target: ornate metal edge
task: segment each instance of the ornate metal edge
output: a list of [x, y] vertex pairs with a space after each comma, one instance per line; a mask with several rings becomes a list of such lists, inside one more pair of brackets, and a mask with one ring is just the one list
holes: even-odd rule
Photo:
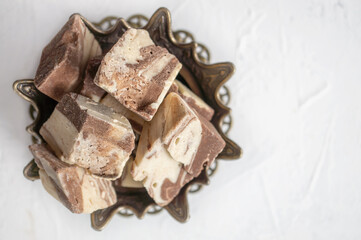
[[[39, 113], [39, 109], [36, 103], [33, 99], [33, 95], [32, 94], [33, 90], [31, 89], [30, 91], [31, 86], [33, 83], [33, 79], [21, 79], [23, 80], [18, 80], [13, 83], [13, 90], [21, 97], [30, 103], [37, 113]], [[37, 115], [33, 122], [34, 123], [32, 123], [26, 127], [26, 131], [33, 137], [33, 143], [35, 138], [35, 142], [39, 143], [41, 142], [41, 138], [39, 134], [37, 134], [34, 130], [34, 128], [36, 124], [39, 120], [41, 115]], [[30, 116], [33, 118], [33, 115]]]

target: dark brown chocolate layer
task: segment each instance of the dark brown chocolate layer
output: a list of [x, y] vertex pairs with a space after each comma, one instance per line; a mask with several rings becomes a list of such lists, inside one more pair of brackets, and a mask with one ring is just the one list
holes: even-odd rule
[[166, 199], [168, 200], [165, 205], [169, 204], [178, 194], [182, 187], [194, 178], [195, 177], [189, 174], [182, 168], [180, 171], [180, 173], [176, 182], [175, 183], [171, 182], [168, 178], [163, 181], [161, 192], [161, 197], [162, 199]]
[[225, 142], [213, 125], [198, 113], [198, 117], [201, 122], [202, 130], [202, 135], [201, 142], [195, 157], [191, 165], [184, 166], [185, 170], [194, 177], [196, 177], [200, 174], [204, 167], [208, 168], [214, 160], [223, 149], [225, 146]]
[[181, 97], [187, 102], [189, 106], [208, 121], [210, 121], [212, 118], [214, 114], [214, 110], [210, 108], [207, 111], [206, 109], [199, 106], [193, 98], [189, 97], [186, 96], [181, 93], [178, 92]]
[[94, 79], [102, 60], [103, 56], [97, 56], [90, 60], [89, 61], [85, 71], [83, 83], [80, 92], [81, 96], [82, 95], [92, 99], [95, 100], [94, 97], [101, 98], [105, 95], [106, 92], [101, 88], [97, 86], [94, 82]]
[[59, 111], [71, 121], [77, 130], [80, 132], [82, 127], [86, 120], [88, 115], [87, 114], [86, 110], [81, 109], [76, 101], [78, 95], [74, 93], [71, 93], [64, 95], [60, 102], [59, 103], [55, 108]]
[[172, 83], [171, 87], [169, 89], [167, 94], [171, 93], [172, 92], [179, 93], [178, 90], [178, 86], [174, 83]]
[[115, 29], [110, 33], [105, 35], [101, 34], [96, 34], [96, 32], [94, 32], [95, 37], [96, 39], [99, 43], [101, 47], [104, 54], [106, 54], [122, 36], [127, 30], [128, 28], [126, 27], [122, 24], [117, 24]]
[[83, 42], [83, 36], [80, 24], [83, 24], [78, 15], [73, 15], [69, 20], [51, 41], [43, 50], [39, 66], [37, 70], [34, 82], [37, 88], [42, 92], [55, 100], [59, 101], [65, 92], [69, 92], [77, 87], [81, 69], [80, 68], [82, 57], [83, 46], [79, 45]]

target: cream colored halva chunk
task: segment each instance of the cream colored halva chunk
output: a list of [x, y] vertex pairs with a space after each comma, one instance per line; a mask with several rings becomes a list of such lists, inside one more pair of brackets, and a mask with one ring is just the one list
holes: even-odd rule
[[31, 151], [39, 168], [39, 174], [43, 185], [46, 191], [68, 208], [72, 213], [91, 213], [97, 210], [108, 207], [116, 203], [116, 194], [111, 181], [109, 180], [98, 178], [88, 174], [86, 170], [75, 165], [70, 165], [61, 161], [46, 148], [46, 146], [38, 144], [36, 144], [29, 146]]
[[167, 49], [155, 45], [146, 30], [129, 28], [119, 40], [105, 56], [100, 66], [94, 81], [97, 85], [105, 90], [127, 108], [140, 116], [146, 121], [150, 121], [153, 117], [169, 89], [182, 66], [175, 56], [169, 53]]
[[154, 119], [150, 122], [146, 122], [143, 127], [142, 133], [139, 141], [135, 160], [133, 163], [131, 172], [134, 180], [137, 181], [142, 181], [148, 193], [158, 205], [163, 206], [167, 205], [178, 193], [180, 189], [186, 182], [190, 180], [190, 176], [186, 173], [182, 167], [182, 164], [173, 159], [165, 148], [161, 140], [161, 132], [164, 121], [159, 121], [162, 119], [157, 117], [159, 113], [159, 116], [164, 116], [162, 113], [162, 108], [160, 108]]
[[193, 178], [198, 176], [205, 167], [207, 168], [224, 148], [225, 143], [214, 127], [204, 118], [196, 113], [177, 93], [171, 92], [167, 96], [158, 110], [152, 121], [145, 123], [139, 141], [135, 159], [132, 169], [132, 174], [135, 180], [142, 181], [149, 194], [159, 206], [166, 206], [179, 192], [182, 187]]
[[97, 57], [90, 59], [85, 69], [84, 75], [81, 87], [79, 93], [84, 96], [89, 98], [98, 103], [101, 99], [106, 93], [103, 89], [94, 84], [94, 78], [97, 72], [97, 71], [102, 59], [102, 56], [97, 56]]
[[102, 54], [102, 51], [99, 44], [92, 33], [87, 28], [79, 15], [75, 14], [69, 20], [45, 48], [44, 48], [34, 81], [36, 87], [44, 94], [58, 101], [61, 99], [64, 94], [74, 91], [79, 85], [81, 82], [84, 69], [89, 59]]
[[162, 141], [165, 145], [165, 147], [173, 159], [187, 166], [191, 164], [196, 154], [200, 144], [202, 135], [202, 130], [201, 123], [199, 119], [192, 109], [188, 107], [187, 103], [181, 99], [176, 93], [170, 93], [163, 103], [165, 107], [164, 112], [165, 123], [164, 124], [162, 136]]
[[134, 133], [128, 120], [120, 114], [115, 112], [110, 108], [95, 102], [83, 96], [71, 93], [64, 96], [61, 101], [56, 107], [49, 119], [45, 122], [39, 132], [63, 162], [74, 164], [87, 169], [95, 176], [111, 179], [116, 179], [120, 176], [127, 161], [134, 147]]

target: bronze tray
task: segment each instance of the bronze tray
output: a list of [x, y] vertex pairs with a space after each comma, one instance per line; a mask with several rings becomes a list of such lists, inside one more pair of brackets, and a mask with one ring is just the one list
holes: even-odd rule
[[[234, 65], [229, 62], [210, 64], [210, 52], [204, 45], [196, 43], [192, 34], [184, 30], [176, 31], [171, 31], [171, 19], [170, 12], [165, 8], [159, 8], [149, 20], [144, 15], [134, 15], [126, 20], [112, 16], [105, 18], [98, 23], [92, 23], [81, 16], [84, 22], [99, 42], [104, 51], [108, 50], [129, 27], [146, 29], [155, 43], [160, 46], [165, 47], [180, 60], [183, 66], [177, 78], [181, 80], [208, 103], [215, 111], [212, 122], [226, 142], [226, 146], [216, 159], [239, 159], [242, 152], [240, 147], [226, 136], [231, 127], [230, 109], [226, 106], [230, 99], [230, 92], [223, 84], [230, 78], [234, 71]], [[96, 211], [91, 214], [91, 226], [97, 230], [102, 230], [111, 219], [114, 214], [118, 213], [123, 216], [130, 216], [135, 215], [139, 218], [143, 217], [145, 213], [154, 214], [159, 212], [163, 209], [154, 203], [144, 188], [122, 188], [115, 180], [114, 185], [119, 199], [116, 204], [108, 208]], [[40, 143], [44, 141], [39, 134], [39, 129], [48, 118], [54, 109], [56, 102], [38, 91], [35, 87], [32, 79], [22, 79], [14, 82], [13, 87], [14, 91], [31, 104], [29, 111], [33, 122], [25, 129], [31, 134], [33, 143]], [[164, 207], [178, 222], [186, 222], [189, 216], [187, 193], [199, 191], [202, 186], [209, 183], [209, 178], [217, 168], [217, 160], [208, 169], [204, 169], [201, 174], [183, 187], [177, 197], [168, 205]], [[38, 169], [33, 159], [24, 168], [24, 176], [28, 179], [33, 181], [39, 178]]]

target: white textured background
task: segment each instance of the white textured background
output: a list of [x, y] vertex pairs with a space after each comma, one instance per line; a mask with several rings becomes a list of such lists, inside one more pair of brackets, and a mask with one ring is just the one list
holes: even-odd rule
[[[361, 1], [327, 0], [292, 0], [176, 1], [80, 1], [0, 0], [0, 7], [0, 182], [0, 239], [244, 239], [361, 239]], [[94, 22], [108, 15], [127, 17], [138, 12], [149, 16], [160, 6], [168, 7], [172, 13], [174, 29], [186, 29], [194, 33], [198, 41], [204, 43], [211, 49], [212, 62], [233, 61], [238, 70], [228, 84], [233, 93], [232, 102], [234, 127], [229, 135], [245, 149], [243, 159], [231, 162], [222, 162], [210, 185], [197, 194], [189, 195], [191, 218], [187, 224], [178, 224], [165, 211], [156, 216], [147, 216], [143, 219], [115, 217], [103, 232], [96, 232], [91, 229], [89, 215], [73, 215], [44, 191], [39, 181], [33, 183], [22, 177], [22, 169], [32, 157], [27, 148], [31, 139], [24, 129], [30, 122], [27, 103], [12, 92], [11, 85], [14, 80], [33, 77], [43, 48], [73, 12], [79, 12]]]

